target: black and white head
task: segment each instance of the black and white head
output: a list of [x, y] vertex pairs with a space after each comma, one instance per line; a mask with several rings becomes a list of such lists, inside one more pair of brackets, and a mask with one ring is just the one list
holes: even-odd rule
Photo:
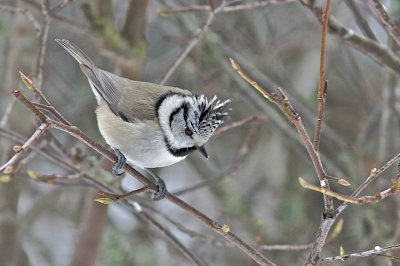
[[225, 111], [225, 107], [229, 100], [223, 101], [218, 100], [216, 96], [210, 100], [203, 95], [196, 95], [190, 96], [178, 94], [169, 94], [162, 98], [157, 107], [157, 113], [160, 125], [164, 135], [167, 148], [174, 156], [186, 156], [194, 150], [198, 150], [207, 158], [209, 158], [203, 146], [209, 139], [213, 133], [222, 122], [224, 117], [229, 114]]

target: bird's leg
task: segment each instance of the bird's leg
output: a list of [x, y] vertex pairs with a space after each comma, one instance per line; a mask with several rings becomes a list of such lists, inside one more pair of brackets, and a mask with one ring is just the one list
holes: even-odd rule
[[153, 193], [151, 196], [152, 200], [154, 201], [158, 201], [164, 198], [165, 198], [166, 195], [168, 191], [167, 190], [166, 184], [164, 180], [156, 174], [155, 174], [148, 170], [144, 168], [141, 168], [154, 178], [158, 187], [158, 191]]
[[120, 176], [124, 174], [124, 171], [120, 172], [120, 171], [124, 166], [126, 162], [126, 158], [125, 157], [118, 149], [114, 148], [112, 149], [114, 150], [116, 157], [117, 155], [117, 160], [115, 164], [113, 165], [112, 170], [112, 174], [115, 175]]

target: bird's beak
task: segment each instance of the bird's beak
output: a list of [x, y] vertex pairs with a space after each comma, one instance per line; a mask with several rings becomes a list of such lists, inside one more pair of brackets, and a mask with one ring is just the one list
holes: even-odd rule
[[197, 150], [207, 159], [209, 159], [209, 157], [205, 148], [203, 147], [205, 146], [199, 146], [201, 147], [197, 147]]

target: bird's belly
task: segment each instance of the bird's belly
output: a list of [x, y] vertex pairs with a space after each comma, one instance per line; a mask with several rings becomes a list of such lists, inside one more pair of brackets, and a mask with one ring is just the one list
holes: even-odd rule
[[[144, 122], [140, 121], [133, 123], [124, 122], [113, 114], [111, 111], [107, 112], [105, 116], [100, 114], [104, 114], [105, 113], [98, 110], [98, 125], [101, 133], [108, 145], [120, 150], [125, 157], [129, 161], [134, 165], [144, 168], [153, 168], [169, 166], [186, 158], [186, 156], [180, 157], [173, 156], [167, 149], [165, 143], [163, 134], [157, 122], [148, 120]], [[100, 104], [99, 108], [108, 108], [108, 106], [101, 106]]]

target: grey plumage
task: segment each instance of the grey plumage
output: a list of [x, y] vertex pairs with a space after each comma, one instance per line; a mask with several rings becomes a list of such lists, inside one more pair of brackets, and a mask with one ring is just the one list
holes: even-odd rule
[[71, 54], [79, 64], [82, 71], [88, 79], [90, 85], [99, 105], [96, 112], [100, 131], [107, 143], [122, 152], [128, 160], [139, 167], [146, 168], [163, 167], [177, 162], [185, 158], [191, 151], [199, 149], [206, 154], [202, 147], [208, 140], [217, 127], [223, 122], [223, 117], [228, 114], [223, 110], [228, 101], [221, 102], [215, 97], [210, 101], [203, 95], [193, 95], [190, 91], [174, 87], [157, 85], [152, 83], [129, 80], [118, 76], [95, 66], [91, 59], [81, 51], [79, 47], [67, 40], [56, 40]]

